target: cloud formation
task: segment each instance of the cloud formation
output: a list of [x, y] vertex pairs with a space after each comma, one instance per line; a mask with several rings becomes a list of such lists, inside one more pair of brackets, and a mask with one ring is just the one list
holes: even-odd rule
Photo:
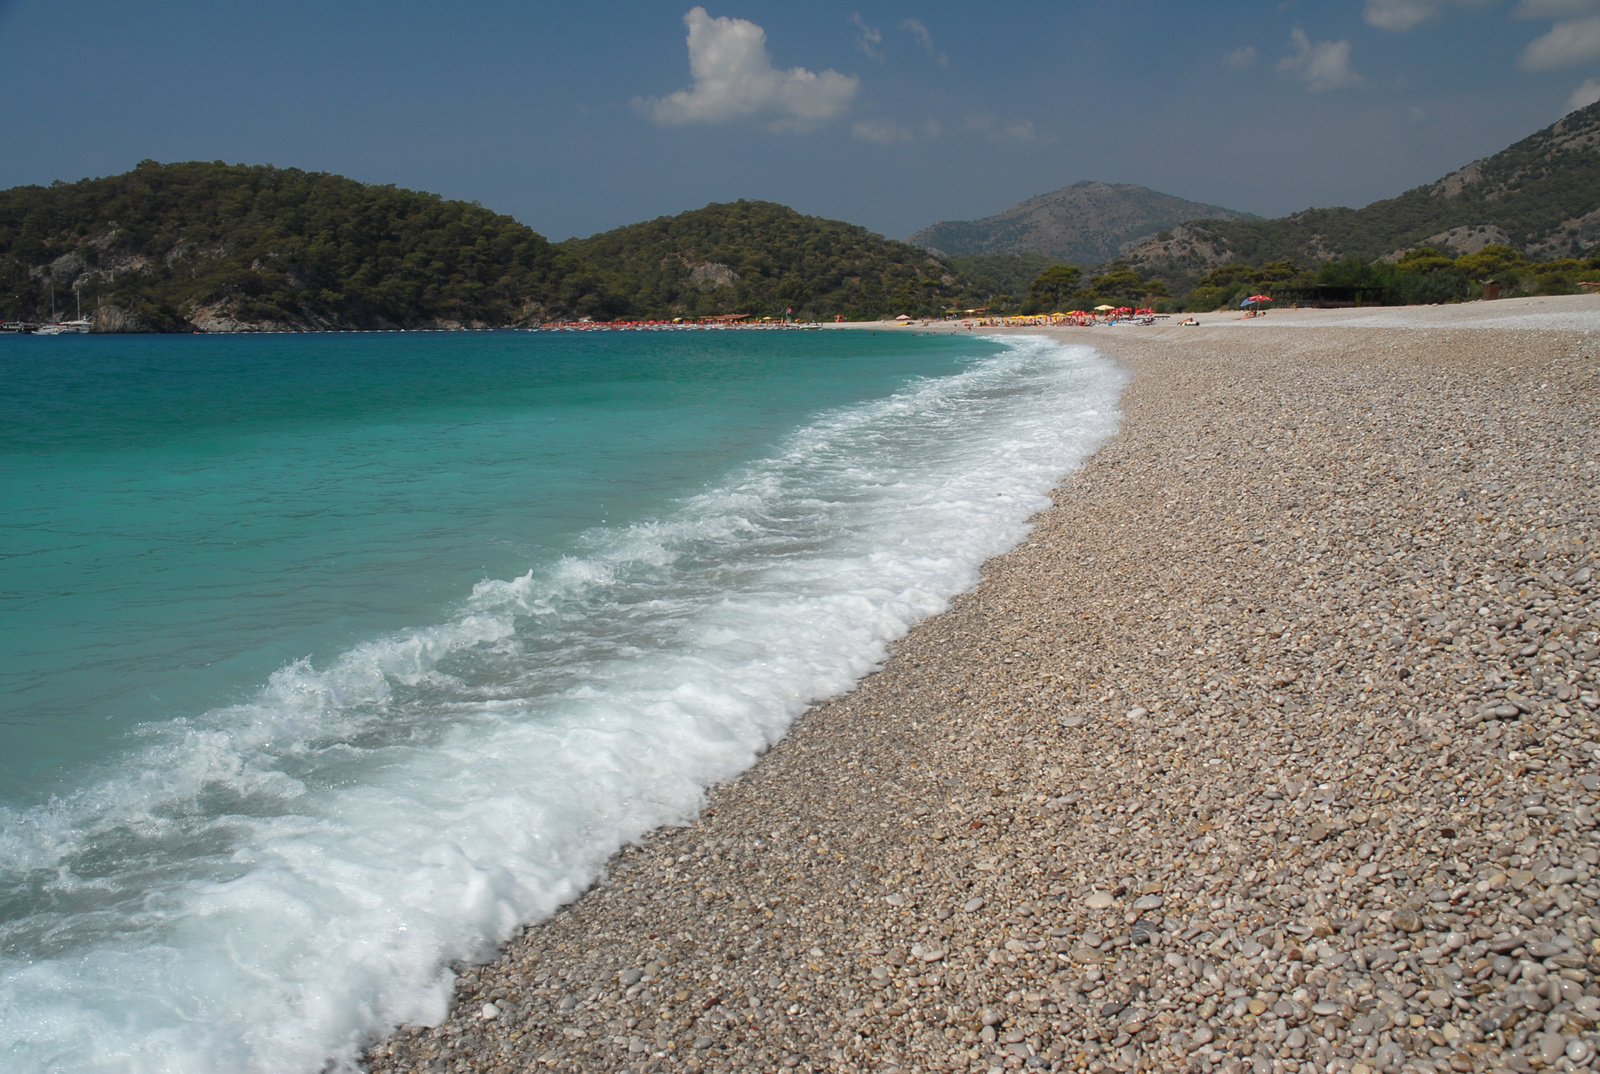
[[1549, 32], [1530, 43], [1524, 50], [1518, 62], [1522, 68], [1532, 71], [1549, 71], [1571, 66], [1600, 57], [1600, 14], [1556, 23]]
[[693, 86], [662, 98], [638, 99], [634, 104], [661, 125], [675, 126], [696, 122], [723, 122], [747, 118], [763, 120], [774, 128], [807, 128], [840, 115], [850, 104], [859, 89], [859, 79], [831, 69], [816, 73], [799, 66], [785, 71], [775, 68], [767, 51], [765, 31], [752, 21], [728, 17], [712, 17], [699, 5], [684, 16]]
[[1398, 32], [1404, 32], [1423, 22], [1442, 15], [1447, 8], [1476, 8], [1486, 6], [1495, 0], [1367, 0], [1363, 14], [1365, 21], [1369, 24], [1382, 29]]
[[1237, 70], [1242, 70], [1253, 66], [1257, 60], [1258, 52], [1254, 46], [1247, 46], [1238, 49], [1229, 54], [1225, 61], [1227, 67]]
[[1278, 71], [1301, 79], [1312, 94], [1362, 85], [1362, 79], [1350, 67], [1351, 46], [1348, 40], [1311, 42], [1303, 30], [1296, 28], [1291, 35], [1291, 41], [1296, 51], [1280, 60], [1277, 66]]
[[948, 66], [948, 56], [936, 49], [930, 30], [921, 20], [914, 18], [908, 18], [901, 23], [901, 27], [909, 32], [917, 42], [940, 67]]
[[930, 119], [923, 122], [918, 131], [886, 119], [866, 119], [852, 125], [852, 135], [858, 140], [881, 145], [903, 144], [922, 139], [936, 139], [942, 134], [942, 125], [936, 120]]
[[1027, 142], [1050, 141], [1039, 136], [1031, 119], [1023, 118], [1004, 119], [991, 113], [984, 112], [968, 116], [965, 124], [966, 128], [991, 142]]
[[1575, 89], [1568, 102], [1569, 111], [1583, 108], [1600, 101], [1600, 82], [1592, 77]]
[[853, 13], [849, 21], [858, 29], [856, 41], [857, 48], [870, 58], [877, 58], [881, 53], [878, 47], [882, 41], [882, 34], [880, 30], [866, 23], [858, 12]]

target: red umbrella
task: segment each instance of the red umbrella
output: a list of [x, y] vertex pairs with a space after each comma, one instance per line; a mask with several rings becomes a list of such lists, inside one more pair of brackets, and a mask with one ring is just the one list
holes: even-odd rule
[[1255, 295], [1257, 296], [1252, 296], [1245, 300], [1247, 303], [1270, 302], [1275, 301], [1274, 297], [1267, 295]]

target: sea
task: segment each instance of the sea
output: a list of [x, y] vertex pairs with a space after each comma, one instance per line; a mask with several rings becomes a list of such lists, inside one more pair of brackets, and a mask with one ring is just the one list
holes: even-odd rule
[[1116, 429], [1125, 373], [1086, 345], [886, 330], [532, 332], [0, 337], [0, 1068], [10, 1072], [313, 1072], [353, 1069], [362, 1046], [398, 1024], [433, 1023], [445, 1013], [454, 973], [584, 892], [620, 845], [695, 816], [708, 786], [749, 768], [811, 704], [844, 691], [883, 662], [893, 641], [978, 582], [981, 563], [1021, 542], [1054, 487]]

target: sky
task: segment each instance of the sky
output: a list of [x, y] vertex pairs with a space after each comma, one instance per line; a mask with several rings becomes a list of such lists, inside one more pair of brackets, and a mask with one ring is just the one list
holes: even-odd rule
[[117, 174], [142, 161], [219, 160], [332, 172], [483, 203], [556, 240], [738, 198], [773, 200], [899, 238], [936, 221], [976, 218], [1082, 179], [1135, 184], [1268, 217], [1314, 206], [1362, 205], [1431, 180], [1528, 135], [1600, 96], [1600, 0], [1239, 0], [1226, 4], [1132, 0], [972, 3], [736, 0], [566, 3], [279, 0], [271, 4], [0, 0], [0, 187]]

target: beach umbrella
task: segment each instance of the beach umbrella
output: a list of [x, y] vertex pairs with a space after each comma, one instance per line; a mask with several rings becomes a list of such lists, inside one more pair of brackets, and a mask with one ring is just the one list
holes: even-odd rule
[[894, 318], [898, 321], [908, 321], [912, 320], [911, 316], [902, 314]]
[[1264, 295], [1257, 295], [1244, 299], [1240, 305], [1250, 305], [1262, 302], [1271, 302], [1275, 301], [1272, 296]]
[[1108, 304], [1101, 304], [1093, 308], [1099, 312], [1111, 311], [1116, 308]]

